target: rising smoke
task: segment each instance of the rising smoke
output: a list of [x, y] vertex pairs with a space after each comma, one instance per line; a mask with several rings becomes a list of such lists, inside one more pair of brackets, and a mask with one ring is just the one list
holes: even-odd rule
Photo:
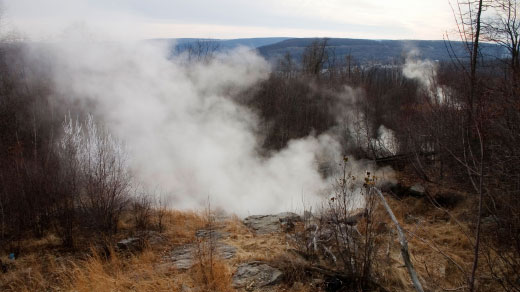
[[403, 67], [403, 74], [406, 78], [413, 79], [418, 81], [422, 89], [426, 94], [431, 102], [437, 104], [446, 104], [450, 90], [446, 87], [439, 84], [437, 79], [438, 63], [431, 60], [427, 60], [419, 59], [419, 51], [413, 48], [407, 55], [406, 61]]
[[[308, 206], [322, 203], [324, 197], [330, 194], [334, 179], [319, 172], [320, 159], [327, 159], [330, 164], [341, 160], [341, 146], [332, 135], [326, 134], [290, 141], [286, 148], [266, 158], [257, 153], [260, 142], [257, 133], [258, 118], [252, 111], [234, 102], [231, 96], [267, 78], [270, 72], [270, 65], [255, 53], [245, 48], [219, 54], [210, 61], [187, 65], [181, 56], [170, 60], [168, 48], [152, 42], [120, 43], [70, 41], [34, 49], [29, 55], [33, 63], [45, 61], [49, 63], [56, 94], [83, 104], [95, 104], [89, 110], [117, 137], [126, 143], [131, 167], [137, 181], [151, 188], [159, 188], [170, 195], [171, 207], [196, 209], [205, 206], [209, 197], [212, 206], [242, 215], [286, 211], [301, 211], [303, 201]], [[389, 169], [378, 170], [374, 164], [350, 160], [350, 169], [360, 177], [368, 170], [382, 177], [392, 175]]]

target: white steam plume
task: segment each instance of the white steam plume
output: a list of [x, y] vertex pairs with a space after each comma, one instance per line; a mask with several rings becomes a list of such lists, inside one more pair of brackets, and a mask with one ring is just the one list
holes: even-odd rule
[[423, 60], [417, 59], [417, 54], [410, 53], [406, 59], [406, 62], [403, 68], [403, 73], [405, 77], [418, 80], [423, 87], [429, 90], [431, 88], [437, 73], [436, 69], [436, 65], [433, 61], [429, 60]]
[[364, 112], [360, 110], [365, 106], [361, 105], [366, 97], [364, 91], [360, 88], [353, 88], [345, 85], [343, 89], [337, 96], [337, 101], [334, 108], [334, 113], [336, 117], [336, 125], [331, 131], [335, 137], [342, 137], [348, 150], [360, 148], [367, 152], [375, 151], [378, 156], [387, 156], [397, 154], [398, 150], [398, 143], [393, 131], [382, 124], [377, 128], [377, 132], [371, 134], [372, 120], [368, 119]]
[[317, 170], [316, 155], [325, 152], [334, 157], [339, 157], [339, 144], [327, 135], [291, 141], [286, 148], [268, 158], [260, 157], [256, 151], [258, 144], [256, 135], [257, 117], [249, 110], [235, 103], [229, 96], [229, 92], [243, 89], [267, 77], [270, 71], [269, 65], [262, 58], [247, 50], [241, 49], [219, 56], [208, 64], [198, 64], [188, 67], [166, 58], [168, 54], [166, 48], [146, 43], [135, 44], [61, 43], [47, 49], [45, 54], [32, 54], [36, 63], [37, 59], [46, 58], [53, 64], [53, 77], [58, 94], [81, 100], [95, 100], [95, 114], [102, 117], [107, 127], [127, 144], [131, 165], [137, 179], [152, 187], [157, 186], [172, 194], [173, 208], [199, 208], [211, 197], [212, 205], [242, 215], [257, 213], [270, 213], [286, 210], [294, 210], [301, 205], [303, 194], [307, 203], [314, 204], [321, 200], [319, 194], [330, 186], [330, 181], [323, 178]]
[[439, 85], [437, 81], [437, 76], [438, 64], [430, 60], [420, 60], [418, 57], [419, 54], [417, 50], [411, 50], [408, 54], [406, 61], [403, 67], [403, 74], [406, 78], [418, 80], [422, 88], [426, 93], [430, 99], [430, 101], [436, 104], [445, 104], [447, 101], [447, 95], [450, 91], [446, 87]]

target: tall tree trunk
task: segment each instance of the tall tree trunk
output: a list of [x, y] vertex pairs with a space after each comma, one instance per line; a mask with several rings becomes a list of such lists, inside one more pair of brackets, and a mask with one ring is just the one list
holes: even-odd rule
[[475, 236], [474, 257], [472, 269], [469, 284], [469, 291], [473, 292], [475, 288], [475, 279], [476, 271], [478, 266], [479, 252], [481, 233], [481, 224], [482, 210], [483, 192], [484, 166], [484, 143], [483, 138], [479, 129], [479, 125], [476, 125], [479, 139], [480, 146], [479, 169], [479, 174], [478, 197], [478, 206], [476, 227]]
[[478, 8], [477, 13], [475, 34], [474, 36], [472, 49], [470, 69], [470, 86], [469, 109], [468, 126], [472, 121], [474, 101], [476, 93], [476, 87], [477, 81], [476, 74], [478, 55], [479, 43], [481, 24], [482, 4], [483, 0], [479, 0]]
[[[474, 115], [473, 111], [476, 92], [477, 78], [476, 74], [478, 55], [478, 50], [481, 26], [482, 4], [483, 0], [479, 0], [477, 9], [476, 28], [473, 43], [472, 57], [471, 61], [470, 100], [469, 108], [470, 112], [468, 123], [469, 126], [474, 119]], [[482, 138], [479, 133], [479, 139], [481, 147], [480, 172], [479, 190], [477, 223], [475, 238], [474, 257], [471, 275], [469, 281], [469, 291], [473, 292], [475, 288], [475, 277], [478, 264], [480, 241], [480, 227], [482, 212], [482, 184], [483, 176], [482, 178], [483, 151]], [[475, 125], [477, 128], [477, 132], [479, 126], [475, 120]]]

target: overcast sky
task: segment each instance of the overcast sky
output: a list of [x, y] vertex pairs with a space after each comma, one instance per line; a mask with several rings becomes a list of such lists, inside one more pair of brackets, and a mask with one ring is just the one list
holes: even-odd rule
[[334, 37], [388, 39], [441, 39], [444, 32], [453, 28], [453, 21], [448, 0], [4, 0], [4, 18], [9, 27], [34, 40], [48, 40], [58, 38], [67, 31], [80, 29], [97, 34], [102, 34], [108, 37], [130, 39], [192, 37], [215, 38], [270, 37], [274, 36], [297, 37]]

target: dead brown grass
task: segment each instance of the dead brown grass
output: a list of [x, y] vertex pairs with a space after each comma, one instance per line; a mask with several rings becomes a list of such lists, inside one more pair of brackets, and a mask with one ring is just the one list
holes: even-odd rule
[[93, 255], [86, 260], [79, 263], [72, 263], [72, 268], [62, 276], [65, 290], [76, 291], [180, 291], [181, 286], [179, 282], [175, 280], [174, 274], [167, 271], [160, 271], [157, 267], [157, 256], [153, 251], [146, 250], [140, 254], [126, 258], [122, 258], [115, 253], [106, 261], [96, 254]]
[[215, 257], [212, 259], [206, 258], [196, 264], [190, 271], [191, 276], [195, 287], [197, 287], [203, 291], [222, 292], [232, 291], [231, 283], [231, 279], [232, 275], [230, 266], [224, 261]]
[[[100, 247], [96, 245], [87, 250], [71, 252], [60, 249], [61, 240], [52, 233], [41, 239], [27, 239], [20, 242], [21, 250], [20, 256], [15, 260], [9, 260], [6, 254], [0, 258], [8, 267], [8, 272], [0, 275], [0, 291], [179, 291], [185, 282], [197, 282], [196, 278], [187, 280], [178, 275], [182, 274], [166, 262], [163, 256], [174, 246], [194, 241], [195, 231], [203, 227], [205, 222], [202, 214], [197, 212], [166, 211], [163, 221], [166, 230], [161, 235], [166, 240], [153, 244], [138, 254], [118, 253], [107, 243], [109, 257], [105, 258], [105, 253], [100, 253]], [[122, 220], [119, 225], [122, 232], [112, 239], [112, 243], [131, 234], [132, 227], [130, 220]], [[221, 269], [217, 266], [216, 271], [220, 273]]]
[[165, 229], [164, 235], [165, 233], [171, 241], [172, 245], [179, 245], [191, 242], [195, 239], [195, 232], [205, 226], [207, 221], [204, 216], [201, 212], [191, 211], [183, 211], [169, 210], [166, 214], [164, 219]]
[[[206, 256], [199, 258], [194, 267], [186, 271], [178, 271], [167, 257], [175, 246], [196, 242], [195, 232], [208, 226], [207, 214], [200, 212], [167, 211], [163, 219], [165, 240], [150, 245], [138, 254], [115, 252], [99, 253], [99, 248], [77, 253], [70, 253], [59, 249], [60, 240], [52, 234], [37, 240], [26, 240], [21, 243], [23, 252], [15, 261], [8, 260], [6, 254], [0, 257], [3, 263], [7, 263], [10, 271], [0, 275], [0, 291], [180, 291], [185, 287], [196, 287], [205, 291], [233, 291], [231, 284], [232, 272], [240, 263], [257, 260], [265, 261], [284, 270], [288, 275], [289, 282], [273, 287], [273, 291], [317, 291], [304, 276], [303, 268], [307, 263], [290, 251], [293, 247], [285, 234], [256, 235], [243, 225], [240, 219], [234, 216], [216, 223], [214, 227], [230, 234], [221, 241], [237, 248], [236, 256], [229, 260], [222, 260], [214, 256], [211, 260]], [[424, 285], [429, 291], [460, 288], [464, 283], [464, 274], [459, 268], [469, 270], [472, 258], [471, 250], [472, 242], [465, 234], [470, 228], [460, 219], [468, 210], [467, 203], [450, 210], [451, 216], [433, 206], [424, 198], [395, 198], [388, 195], [387, 199], [399, 221], [407, 232], [412, 259]], [[375, 267], [378, 283], [389, 291], [413, 291], [406, 269], [403, 265], [394, 226], [382, 208], [376, 210], [377, 232], [377, 260]], [[132, 228], [129, 221], [120, 224], [123, 232], [116, 237], [123, 239]], [[485, 291], [492, 291], [498, 287], [486, 284]], [[364, 221], [358, 227], [363, 232]]]
[[[412, 260], [424, 286], [430, 291], [443, 291], [447, 289], [459, 289], [465, 285], [465, 281], [472, 264], [473, 256], [472, 249], [473, 247], [470, 224], [466, 219], [472, 204], [467, 197], [453, 209], [440, 209], [435, 207], [428, 198], [404, 198], [400, 199], [390, 196], [386, 197], [398, 220], [407, 233]], [[414, 291], [402, 261], [396, 235], [390, 231], [396, 227], [388, 220], [383, 218], [390, 230], [383, 248], [384, 255], [378, 256], [385, 260], [377, 264], [377, 269], [380, 276], [379, 282], [390, 291]], [[484, 291], [498, 291], [502, 289], [495, 283], [480, 287]], [[483, 267], [479, 272], [482, 278], [490, 278]], [[445, 192], [440, 187], [438, 191], [429, 189], [434, 195], [438, 192]], [[382, 209], [377, 212], [384, 212]]]

